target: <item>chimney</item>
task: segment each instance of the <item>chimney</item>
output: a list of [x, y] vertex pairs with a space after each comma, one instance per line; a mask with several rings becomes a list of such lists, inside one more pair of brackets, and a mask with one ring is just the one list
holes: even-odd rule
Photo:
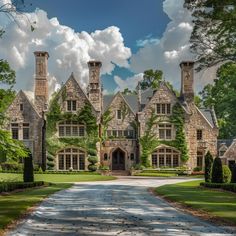
[[185, 61], [180, 63], [181, 71], [181, 97], [184, 101], [189, 102], [189, 103], [194, 102], [194, 92], [193, 88], [194, 82], [194, 62], [192, 61]]
[[47, 67], [49, 55], [48, 52], [44, 51], [36, 51], [34, 52], [35, 58], [35, 92], [34, 97], [35, 95], [35, 103], [36, 107], [40, 114], [45, 110], [48, 102], [48, 81], [47, 76], [48, 72]]
[[100, 79], [100, 69], [102, 65], [103, 64], [99, 61], [90, 61], [86, 64], [88, 64], [89, 72], [89, 84], [87, 89], [88, 93], [88, 97], [90, 101], [93, 105], [96, 111], [101, 112], [102, 102], [102, 93]]

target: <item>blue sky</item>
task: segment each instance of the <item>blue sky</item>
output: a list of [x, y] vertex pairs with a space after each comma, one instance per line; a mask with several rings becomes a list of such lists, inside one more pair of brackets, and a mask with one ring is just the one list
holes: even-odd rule
[[[194, 60], [189, 48], [189, 40], [192, 30], [192, 22], [191, 13], [182, 7], [184, 0], [121, 0], [117, 1], [107, 0], [71, 0], [65, 1], [59, 0], [55, 1], [43, 0], [25, 0], [26, 6], [25, 11], [27, 17], [19, 17], [16, 24], [8, 19], [5, 15], [0, 13], [0, 27], [4, 28], [6, 32], [1, 40], [0, 51], [1, 57], [8, 60], [11, 66], [16, 72], [16, 90], [22, 89], [31, 93], [34, 89], [34, 57], [33, 52], [37, 50], [44, 50], [49, 52], [50, 56], [48, 65], [50, 92], [54, 92], [60, 85], [66, 81], [72, 71], [84, 90], [88, 82], [88, 73], [87, 60], [100, 60], [103, 64], [101, 72], [101, 76], [104, 88], [104, 93], [110, 93], [127, 88], [134, 90], [138, 82], [143, 78], [143, 72], [148, 69], [162, 69], [165, 79], [171, 82], [176, 89], [180, 89], [180, 72], [179, 63], [183, 60]], [[207, 83], [213, 80], [211, 73], [206, 75], [196, 75], [195, 89], [199, 90]], [[35, 30], [31, 33], [29, 22], [35, 22]], [[7, 2], [12, 0], [0, 0], [0, 3]]]
[[[45, 10], [48, 14], [49, 19], [56, 16], [61, 24], [69, 26], [78, 32], [85, 31], [90, 33], [100, 29], [101, 30], [113, 25], [118, 27], [124, 39], [124, 44], [131, 49], [132, 53], [136, 53], [139, 49], [149, 42], [154, 44], [162, 36], [167, 24], [170, 20], [164, 12], [162, 7], [163, 1], [161, 0], [118, 0], [120, 1], [102, 0], [97, 1], [93, 0], [89, 1], [85, 0], [69, 0], [66, 5], [64, 0], [57, 0], [55, 5], [55, 1], [42, 0], [31, 0], [26, 2], [28, 11], [33, 11], [37, 8]], [[108, 75], [109, 74], [102, 75], [102, 80], [104, 88], [111, 91], [117, 86], [113, 79], [115, 74], [123, 79], [135, 75], [129, 69], [116, 66], [112, 74]], [[31, 2], [32, 6], [29, 5]]]

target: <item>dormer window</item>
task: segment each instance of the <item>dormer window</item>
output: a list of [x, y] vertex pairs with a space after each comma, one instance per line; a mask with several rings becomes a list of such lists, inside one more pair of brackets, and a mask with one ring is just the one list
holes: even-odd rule
[[67, 100], [67, 111], [76, 111], [76, 100]]
[[122, 117], [121, 110], [117, 110], [117, 118], [118, 120], [122, 119]]
[[23, 111], [24, 108], [23, 103], [20, 103], [20, 111]]
[[156, 106], [156, 113], [159, 115], [167, 115], [171, 114], [171, 104], [169, 103], [157, 103]]

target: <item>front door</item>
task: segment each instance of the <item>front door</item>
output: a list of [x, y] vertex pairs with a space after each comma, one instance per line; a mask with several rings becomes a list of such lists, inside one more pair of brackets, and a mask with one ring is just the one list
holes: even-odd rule
[[125, 170], [125, 154], [122, 150], [118, 148], [118, 149], [115, 150], [112, 154], [112, 170]]

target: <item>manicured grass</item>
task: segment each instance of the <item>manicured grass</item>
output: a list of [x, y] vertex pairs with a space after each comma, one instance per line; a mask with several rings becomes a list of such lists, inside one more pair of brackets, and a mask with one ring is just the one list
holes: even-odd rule
[[[35, 181], [42, 181], [54, 183], [59, 182], [73, 182], [92, 181], [96, 181], [113, 180], [116, 178], [112, 176], [93, 175], [91, 174], [92, 175], [84, 174], [86, 175], [80, 174], [67, 174], [69, 175], [63, 174], [35, 174]], [[0, 173], [0, 182], [3, 181], [23, 181], [23, 174], [11, 173]]]
[[173, 201], [178, 202], [184, 205], [189, 206], [195, 209], [202, 210], [214, 216], [219, 217], [231, 222], [236, 225], [236, 194], [234, 193], [221, 191], [219, 190], [214, 190], [200, 187], [199, 184], [203, 181], [199, 180], [200, 181], [193, 181], [175, 184], [167, 185], [162, 186], [155, 189], [156, 193], [164, 197]]
[[53, 184], [49, 186], [38, 188], [31, 189], [27, 189], [21, 192], [16, 193], [12, 193], [8, 195], [0, 195], [0, 234], [1, 236], [2, 231], [8, 224], [17, 219], [23, 214], [27, 211], [27, 209], [33, 206], [41, 201], [46, 197], [51, 194], [57, 191], [68, 188], [73, 184], [66, 183], [62, 183], [60, 184]]
[[177, 175], [178, 174], [170, 173], [164, 173], [150, 172], [148, 173], [143, 172], [135, 174], [135, 176], [141, 176], [156, 177], [176, 177]]

